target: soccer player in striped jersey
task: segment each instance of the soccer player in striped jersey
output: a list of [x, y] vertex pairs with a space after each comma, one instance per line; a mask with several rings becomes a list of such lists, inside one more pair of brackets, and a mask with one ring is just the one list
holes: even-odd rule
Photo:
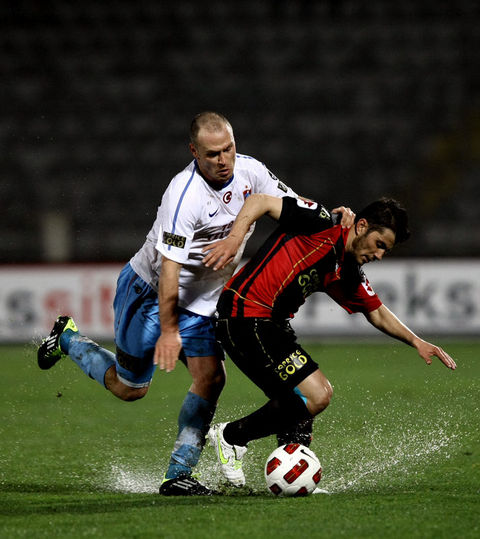
[[[224, 476], [235, 485], [244, 480], [242, 461], [248, 442], [268, 435], [296, 431], [309, 433], [313, 418], [327, 407], [332, 396], [331, 384], [305, 349], [299, 344], [288, 322], [312, 292], [324, 292], [350, 313], [360, 312], [379, 330], [415, 348], [428, 365], [434, 355], [450, 369], [456, 369], [455, 361], [442, 349], [419, 338], [408, 328], [383, 304], [370, 285], [362, 269], [363, 264], [381, 259], [395, 244], [406, 240], [409, 236], [406, 211], [393, 199], [382, 199], [369, 205], [356, 216], [354, 226], [345, 230], [337, 224], [339, 219], [319, 204], [288, 197], [276, 199], [267, 195], [254, 195], [245, 204], [228, 238], [206, 249], [205, 264], [218, 270], [231, 259], [248, 227], [263, 214], [268, 214], [279, 221], [279, 226], [247, 264], [226, 283], [218, 303], [217, 336], [233, 362], [270, 398], [265, 405], [251, 414], [235, 421], [212, 426], [208, 435], [216, 450]], [[308, 438], [301, 443], [308, 445]]]
[[[194, 159], [185, 169], [174, 177], [165, 192], [154, 223], [143, 246], [123, 269], [119, 277], [114, 302], [116, 354], [102, 348], [79, 332], [71, 317], [63, 316], [58, 318], [50, 334], [38, 349], [38, 364], [43, 369], [49, 369], [66, 354], [87, 374], [122, 400], [131, 401], [141, 398], [147, 393], [156, 366], [168, 372], [172, 371], [179, 358], [185, 363], [192, 377], [192, 383], [181, 408], [178, 420], [178, 434], [160, 492], [165, 495], [208, 495], [212, 492], [190, 475], [198, 461], [219, 395], [225, 383], [223, 351], [216, 341], [212, 319], [220, 291], [235, 270], [253, 226], [245, 235], [236, 255], [219, 271], [215, 272], [203, 265], [203, 247], [227, 236], [244, 202], [251, 194], [264, 193], [274, 197], [296, 196], [294, 192], [275, 177], [264, 164], [251, 157], [237, 154], [232, 127], [225, 117], [215, 112], [203, 112], [194, 118], [190, 131], [190, 150]], [[347, 221], [350, 216], [344, 211]]]

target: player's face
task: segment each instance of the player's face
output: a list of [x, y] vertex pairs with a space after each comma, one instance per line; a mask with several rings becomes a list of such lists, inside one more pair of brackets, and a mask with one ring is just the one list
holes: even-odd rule
[[390, 251], [393, 247], [395, 242], [395, 234], [390, 228], [384, 228], [380, 230], [375, 230], [369, 231], [368, 224], [358, 222], [356, 226], [357, 228], [357, 236], [353, 239], [351, 252], [358, 264], [362, 265], [366, 263], [382, 259], [386, 252]]
[[225, 125], [221, 130], [212, 132], [201, 128], [197, 137], [197, 141], [196, 145], [190, 144], [190, 149], [196, 160], [199, 168], [203, 176], [209, 181], [220, 184], [224, 184], [230, 180], [233, 174], [235, 164], [236, 152], [235, 142], [232, 130], [229, 126]]

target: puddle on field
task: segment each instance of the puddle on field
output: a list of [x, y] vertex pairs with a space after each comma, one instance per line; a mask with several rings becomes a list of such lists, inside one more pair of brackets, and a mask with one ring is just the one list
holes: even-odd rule
[[[376, 486], [385, 484], [386, 479], [410, 475], [417, 469], [437, 458], [447, 459], [457, 435], [446, 433], [442, 426], [428, 431], [414, 433], [407, 431], [398, 435], [398, 439], [386, 439], [378, 429], [354, 448], [339, 448], [326, 459], [320, 458], [324, 468], [324, 478], [319, 486], [332, 494], [352, 490], [357, 491], [370, 490]], [[110, 469], [103, 470], [97, 477], [102, 477], [99, 487], [118, 492], [131, 493], [157, 493], [164, 471], [163, 463], [157, 467], [150, 462], [148, 465], [137, 462], [126, 462], [120, 460], [110, 464]], [[256, 452], [253, 447], [246, 457], [244, 468], [248, 486], [255, 492], [262, 493], [265, 489], [262, 460], [264, 451]], [[200, 474], [199, 481], [212, 488], [218, 488], [224, 481], [212, 449], [207, 447], [196, 470]]]
[[[407, 482], [411, 483], [424, 466], [447, 459], [461, 437], [458, 423], [453, 421], [454, 416], [458, 422], [462, 414], [445, 411], [433, 421], [414, 411], [407, 415], [403, 410], [393, 410], [386, 405], [376, 408], [377, 414], [374, 421], [366, 421], [358, 435], [352, 435], [352, 425], [347, 425], [341, 421], [326, 421], [318, 430], [311, 447], [317, 454], [324, 470], [324, 476], [319, 486], [332, 494], [351, 490], [359, 492], [390, 485], [404, 487]], [[126, 493], [157, 493], [168, 461], [168, 451], [164, 448], [162, 458], [157, 461], [154, 457], [128, 459], [120, 455], [112, 456], [110, 462], [99, 466], [95, 481], [97, 488]], [[267, 492], [263, 472], [263, 467], [268, 455], [275, 447], [275, 437], [264, 440], [252, 442], [245, 457], [244, 468], [248, 487], [255, 493]], [[211, 488], [218, 488], [225, 484], [213, 447], [207, 443], [195, 472], [199, 473], [199, 481]], [[251, 407], [238, 407], [236, 417], [249, 413]], [[174, 437], [173, 428], [168, 437], [169, 446]]]

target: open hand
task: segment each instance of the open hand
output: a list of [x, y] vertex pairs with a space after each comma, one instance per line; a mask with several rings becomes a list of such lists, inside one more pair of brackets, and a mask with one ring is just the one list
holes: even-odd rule
[[179, 356], [182, 346], [181, 338], [178, 332], [174, 332], [170, 333], [162, 333], [156, 343], [154, 354], [154, 364], [158, 365], [159, 369], [164, 370], [168, 373], [172, 371], [175, 367], [176, 362]]
[[236, 237], [232, 236], [227, 236], [226, 238], [213, 243], [203, 248], [203, 252], [207, 252], [206, 256], [204, 257], [202, 261], [207, 268], [213, 266], [212, 270], [216, 271], [223, 268], [233, 261], [240, 246]]

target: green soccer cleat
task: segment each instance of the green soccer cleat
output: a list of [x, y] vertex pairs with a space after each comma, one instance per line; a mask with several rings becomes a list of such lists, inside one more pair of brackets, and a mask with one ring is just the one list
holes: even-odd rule
[[66, 355], [61, 349], [60, 344], [60, 338], [63, 332], [70, 330], [74, 332], [79, 332], [72, 318], [68, 316], [60, 316], [57, 319], [49, 336], [44, 339], [37, 352], [37, 358], [39, 367], [44, 370], [50, 369], [56, 362]]
[[218, 460], [223, 474], [230, 483], [237, 487], [245, 486], [245, 476], [242, 467], [242, 461], [243, 457], [247, 451], [247, 447], [228, 444], [223, 437], [223, 431], [227, 423], [221, 423], [211, 427], [208, 434], [211, 444], [216, 450]]
[[187, 475], [182, 475], [178, 477], [170, 479], [164, 479], [159, 489], [159, 494], [166, 496], [208, 496], [217, 495], [221, 493], [204, 486], [191, 476]]

